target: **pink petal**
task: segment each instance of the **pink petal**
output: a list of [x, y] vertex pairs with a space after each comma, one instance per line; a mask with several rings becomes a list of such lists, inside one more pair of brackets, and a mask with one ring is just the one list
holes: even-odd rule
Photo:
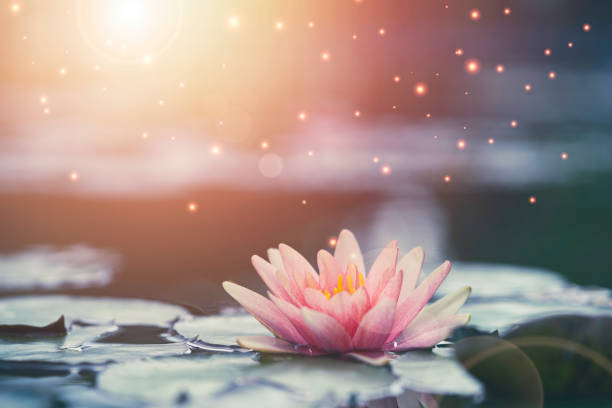
[[410, 331], [415, 332], [420, 332], [432, 329], [432, 324], [433, 324], [455, 314], [465, 303], [471, 292], [471, 286], [466, 286], [447, 295], [430, 305], [425, 306], [422, 310], [407, 327], [401, 334], [404, 334]]
[[276, 248], [269, 248], [267, 251], [268, 258], [269, 262], [279, 270], [284, 272], [284, 267], [280, 253], [280, 251]]
[[302, 312], [303, 319], [313, 335], [317, 338], [320, 345], [323, 350], [331, 352], [345, 352], [352, 349], [351, 341], [350, 337], [342, 325], [333, 318], [327, 314], [303, 307]]
[[291, 277], [295, 277], [296, 282], [301, 287], [306, 286], [306, 275], [309, 274], [311, 279], [318, 283], [319, 278], [317, 273], [307, 260], [296, 250], [285, 244], [280, 244], [279, 249], [285, 270], [291, 279]]
[[[349, 313], [356, 322], [360, 322], [364, 316], [371, 307], [369, 296], [365, 287], [360, 287], [350, 296]], [[351, 332], [351, 336], [353, 336], [355, 332]]]
[[331, 293], [333, 293], [333, 289], [337, 283], [338, 275], [342, 273], [342, 272], [335, 258], [328, 252], [324, 250], [320, 250], [317, 255], [317, 262], [319, 270], [319, 284], [320, 288], [326, 290]]
[[384, 344], [392, 327], [396, 305], [394, 300], [386, 298], [382, 298], [373, 308], [368, 311], [362, 319], [358, 328], [353, 338], [353, 346], [355, 350], [377, 350]]
[[278, 338], [267, 336], [246, 336], [237, 339], [237, 342], [240, 347], [266, 353], [295, 354], [300, 354], [299, 353], [294, 345], [284, 340]]
[[355, 237], [351, 231], [345, 229], [340, 232], [335, 249], [334, 256], [339, 266], [341, 271], [346, 271], [349, 263], [353, 263], [357, 266], [358, 272], [365, 274], [365, 267], [361, 250]]
[[361, 362], [375, 366], [382, 366], [387, 364], [396, 357], [395, 355], [384, 351], [378, 352], [353, 352], [345, 354], [345, 356], [349, 357]]
[[400, 351], [417, 348], [429, 348], [450, 336], [455, 328], [466, 325], [470, 319], [470, 314], [459, 314], [450, 316], [432, 326], [431, 330], [426, 331], [419, 333], [410, 333], [405, 336], [413, 336], [409, 338], [404, 336], [404, 333], [400, 334], [393, 343], [389, 343], [384, 346], [384, 349], [389, 350]]
[[255, 292], [229, 281], [224, 281], [223, 286], [227, 293], [243, 306], [243, 308], [273, 333], [277, 336], [298, 344], [304, 344], [305, 342], [303, 338], [284, 314], [271, 301]]
[[314, 289], [310, 288], [305, 288], [304, 293], [305, 305], [315, 310], [323, 312], [328, 314], [329, 308], [329, 301], [325, 295], [319, 290]]
[[351, 296], [348, 292], [344, 291], [332, 296], [329, 302], [327, 313], [339, 322], [349, 334], [354, 333], [358, 325], [359, 321], [354, 319], [353, 318], [350, 313]]
[[366, 278], [366, 286], [371, 297], [372, 303], [375, 303], [375, 299], [377, 299], [380, 292], [387, 285], [387, 280], [394, 274], [396, 266], [398, 252], [397, 241], [392, 241], [381, 251], [371, 268]]
[[301, 309], [286, 301], [269, 293], [269, 297], [280, 310], [291, 322], [304, 339], [306, 344], [314, 346], [318, 344], [318, 339], [314, 337], [305, 323], [301, 313]]
[[277, 269], [275, 273], [278, 282], [285, 290], [291, 300], [291, 302], [297, 305], [301, 306], [305, 304], [304, 298], [302, 293], [294, 279], [289, 279], [286, 274], [283, 270]]
[[397, 267], [399, 270], [403, 270], [404, 274], [404, 280], [402, 284], [402, 289], [397, 303], [401, 303], [408, 298], [408, 296], [412, 290], [416, 287], [422, 267], [424, 259], [424, 252], [421, 246], [414, 248], [401, 258]]
[[446, 261], [429, 275], [418, 287], [411, 292], [407, 299], [398, 305], [395, 315], [396, 317], [390, 334], [386, 342], [392, 342], [408, 325], [417, 315], [433, 295], [442, 282], [446, 277], [450, 271], [451, 265], [449, 261]]
[[403, 270], [398, 270], [392, 278], [388, 280], [387, 284], [379, 296], [379, 299], [386, 298], [393, 299], [397, 304], [398, 297], [399, 297], [403, 282]]
[[267, 262], [262, 258], [256, 255], [251, 257], [251, 262], [261, 278], [270, 290], [277, 296], [281, 298], [286, 300], [291, 301], [291, 299], [284, 288], [279, 282], [277, 278], [276, 273], [277, 268]]

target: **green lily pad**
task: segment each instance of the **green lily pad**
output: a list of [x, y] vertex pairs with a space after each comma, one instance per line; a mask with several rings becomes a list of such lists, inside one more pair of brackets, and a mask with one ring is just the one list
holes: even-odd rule
[[422, 350], [406, 352], [391, 362], [392, 371], [399, 378], [397, 384], [406, 389], [422, 392], [436, 394], [473, 396], [480, 397], [484, 391], [480, 382], [470, 375], [452, 355], [452, 349], [435, 352]]
[[154, 301], [135, 299], [80, 297], [57, 295], [43, 295], [41, 296], [32, 296], [10, 297], [0, 299], [0, 324], [24, 324], [38, 326], [43, 326], [55, 321], [63, 314], [68, 324], [72, 321], [86, 322], [90, 324], [145, 325], [156, 325], [165, 328], [169, 322], [179, 317], [184, 317], [190, 315], [184, 308], [177, 306]]
[[256, 400], [259, 405], [272, 407], [299, 406], [341, 406], [361, 404], [374, 399], [400, 396], [408, 387], [414, 387], [420, 392], [430, 390], [440, 393], [452, 393], [464, 395], [476, 395], [482, 392], [479, 384], [453, 358], [421, 353], [416, 356], [401, 356], [391, 371], [388, 367], [375, 367], [333, 357], [321, 357], [262, 355], [251, 353], [231, 353], [227, 354], [195, 354], [190, 356], [134, 361], [111, 366], [100, 374], [97, 382], [101, 390], [138, 401], [142, 404], [152, 403], [167, 405], [179, 403], [190, 403], [194, 406], [251, 406]]
[[523, 323], [543, 317], [550, 316], [567, 315], [567, 314], [587, 316], [612, 316], [612, 308], [608, 307], [597, 307], [585, 305], [568, 304], [557, 302], [542, 302], [507, 300], [498, 300], [500, 301], [470, 302], [462, 308], [463, 313], [471, 313], [471, 318], [470, 325], [475, 326], [480, 329], [486, 331], [500, 330], [503, 331], [514, 325]]
[[197, 338], [207, 343], [221, 345], [236, 345], [236, 337], [255, 335], [268, 335], [271, 333], [254, 318], [250, 314], [246, 314], [226, 315], [199, 317], [187, 320], [182, 320], [173, 325], [173, 329], [180, 335], [188, 339]]

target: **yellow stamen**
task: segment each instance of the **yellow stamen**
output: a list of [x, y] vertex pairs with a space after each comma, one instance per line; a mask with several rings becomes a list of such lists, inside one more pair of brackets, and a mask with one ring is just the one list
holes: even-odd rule
[[343, 285], [342, 283], [343, 277], [340, 273], [338, 276], [338, 281], [337, 288], [338, 292], [342, 292], [343, 290]]
[[363, 275], [360, 271], [358, 277], [359, 281], [359, 285], [360, 287], [365, 285], [365, 280]]
[[325, 289], [324, 294], [328, 300], [329, 300], [331, 296], [329, 292], [326, 290]]
[[348, 289], [350, 294], [354, 293], [355, 289], [353, 285], [352, 279], [350, 274], [351, 273], [347, 274], [347, 283]]

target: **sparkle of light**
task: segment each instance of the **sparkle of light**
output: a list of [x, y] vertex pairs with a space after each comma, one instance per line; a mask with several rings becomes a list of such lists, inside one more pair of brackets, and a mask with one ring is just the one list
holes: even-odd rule
[[264, 140], [260, 144], [261, 149], [264, 150], [268, 149], [269, 147], [269, 142]]
[[531, 84], [525, 84], [524, 89], [526, 92], [530, 92], [532, 89], [532, 88]]
[[516, 120], [512, 120], [510, 123], [511, 127], [516, 128], [518, 124]]
[[465, 140], [463, 139], [461, 139], [457, 141], [456, 146], [458, 149], [462, 150], [466, 148], [466, 144], [467, 144]]
[[488, 144], [492, 145], [495, 142], [493, 138], [489, 138], [488, 140]]
[[69, 179], [72, 181], [78, 181], [80, 177], [78, 172], [74, 171], [69, 174]]
[[496, 66], [496, 69], [497, 73], [503, 73], [505, 69], [504, 65], [500, 64]]
[[285, 25], [284, 22], [279, 20], [275, 22], [275, 26], [276, 30], [280, 31], [284, 29]]
[[390, 175], [392, 172], [392, 170], [390, 166], [388, 165], [383, 165], [380, 170], [383, 175]]
[[396, 74], [393, 78], [393, 80], [395, 83], [399, 83], [401, 81], [401, 77], [397, 75]]
[[329, 61], [330, 59], [330, 53], [326, 51], [323, 51], [321, 54], [321, 59], [324, 61]]
[[554, 71], [550, 71], [548, 75], [549, 79], [555, 79], [556, 77], [556, 73]]
[[240, 18], [237, 16], [230, 16], [228, 19], [228, 26], [231, 28], [236, 28], [240, 26]]
[[188, 212], [193, 213], [197, 212], [198, 208], [198, 204], [194, 202], [189, 202], [187, 206], [187, 208]]
[[455, 55], [460, 56], [462, 56], [464, 54], [464, 50], [461, 48], [459, 48], [455, 50]]
[[67, 69], [65, 67], [61, 67], [58, 71], [60, 75], [65, 76], [67, 73]]
[[299, 112], [297, 116], [300, 121], [305, 121], [307, 118], [307, 113], [305, 112]]
[[212, 145], [210, 149], [211, 154], [215, 155], [219, 155], [221, 152], [221, 147], [218, 145]]
[[445, 175], [444, 178], [443, 177], [445, 183], [450, 183], [451, 181], [451, 176], [447, 175]]
[[328, 243], [330, 247], [335, 247], [337, 243], [337, 239], [335, 237], [331, 237], [330, 239], [329, 237]]
[[529, 203], [531, 204], [535, 204], [536, 202], [536, 197], [534, 196], [530, 196], [529, 199]]
[[384, 28], [380, 28], [378, 31], [379, 35], [382, 36], [386, 35], [386, 29]]
[[511, 9], [509, 8], [505, 8], [503, 12], [504, 12], [504, 15], [510, 15], [511, 13]]
[[481, 69], [481, 65], [479, 60], [475, 58], [471, 58], [465, 61], [465, 69], [468, 74], [474, 75], [479, 73]]
[[421, 97], [426, 95], [428, 91], [428, 85], [422, 82], [418, 82], [420, 83], [416, 83], [413, 88], [413, 91], [416, 96]]
[[476, 21], [480, 19], [481, 17], [481, 13], [479, 9], [472, 9], [469, 14], [471, 20]]
[[567, 160], [568, 156], [569, 155], [565, 152], [562, 152], [560, 156], [562, 160]]
[[353, 114], [354, 114], [355, 117], [359, 117], [361, 116], [361, 112], [359, 110], [355, 110]]
[[372, 162], [375, 163], [379, 163], [380, 160], [378, 156], [374, 156], [372, 159]]
[[19, 13], [21, 9], [21, 8], [20, 4], [16, 3], [13, 3], [10, 7], [12, 12], [15, 13]]
[[40, 97], [40, 102], [41, 104], [45, 104], [49, 101], [48, 100], [47, 96], [44, 95]]
[[583, 31], [588, 32], [591, 30], [591, 25], [587, 23], [588, 24], [584, 24], [582, 28], [583, 28]]
[[546, 49], [545, 48], [544, 53], [546, 56], [550, 56], [551, 55], [551, 51], [550, 49]]

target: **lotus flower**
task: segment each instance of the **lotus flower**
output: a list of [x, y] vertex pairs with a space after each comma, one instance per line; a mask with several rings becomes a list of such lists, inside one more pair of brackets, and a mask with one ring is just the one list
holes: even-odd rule
[[414, 248], [398, 261], [397, 241], [390, 242], [380, 253], [367, 274], [358, 242], [349, 230], [343, 230], [339, 235], [333, 256], [325, 250], [320, 250], [317, 255], [318, 273], [303, 256], [289, 246], [281, 244], [278, 249], [268, 249], [269, 262], [256, 255], [252, 256], [252, 264], [269, 289], [268, 298], [230, 281], [223, 282], [224, 290], [275, 336], [246, 336], [237, 339], [237, 343], [242, 347], [265, 353], [287, 353], [315, 355], [341, 353], [358, 360], [377, 365], [386, 364], [397, 352], [418, 348], [430, 348], [450, 335], [455, 328], [468, 323], [469, 314], [455, 314], [465, 302], [471, 291], [470, 287], [465, 287], [440, 299], [431, 305], [425, 306], [450, 271], [451, 265], [447, 260], [430, 274], [417, 286], [425, 254], [421, 247]]

